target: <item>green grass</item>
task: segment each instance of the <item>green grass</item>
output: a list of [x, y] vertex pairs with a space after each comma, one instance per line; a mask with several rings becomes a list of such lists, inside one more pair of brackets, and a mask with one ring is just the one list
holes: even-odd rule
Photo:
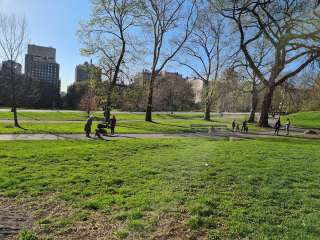
[[[116, 130], [117, 133], [167, 133], [188, 132], [192, 131], [191, 130], [190, 124], [200, 124], [224, 125], [224, 122], [209, 122], [202, 120], [189, 120], [178, 120], [166, 121], [164, 120], [160, 121], [156, 121], [152, 123], [143, 121], [134, 121], [118, 122]], [[22, 125], [24, 129], [19, 128], [15, 128], [12, 123], [0, 123], [0, 133], [61, 133], [84, 133], [84, 122], [79, 122], [73, 123], [67, 122], [69, 123], [23, 123]], [[97, 121], [92, 127], [92, 132], [96, 127]]]
[[[66, 206], [72, 206], [74, 212], [69, 214], [67, 218], [54, 217], [48, 220], [45, 215], [38, 225], [48, 235], [64, 235], [63, 229], [67, 229], [71, 226], [86, 221], [97, 213], [103, 214], [115, 223], [114, 236], [121, 238], [147, 239], [162, 226], [159, 222], [171, 220], [170, 226], [184, 229], [197, 235], [201, 233], [211, 239], [318, 239], [320, 232], [320, 154], [319, 141], [290, 139], [226, 141], [212, 141], [204, 139], [181, 139], [120, 140], [115, 142], [83, 141], [67, 141], [9, 142], [0, 142], [0, 194], [20, 199], [31, 198], [37, 203], [42, 203], [49, 196]], [[40, 229], [37, 235], [45, 234]]]
[[[189, 132], [191, 131], [190, 124], [196, 124], [231, 125], [232, 120], [236, 119], [241, 122], [245, 117], [245, 115], [226, 115], [222, 117], [212, 113], [212, 121], [210, 122], [202, 120], [203, 113], [193, 113], [189, 113], [163, 114], [153, 114], [154, 123], [144, 122], [144, 114], [130, 113], [115, 113], [117, 117], [118, 122], [116, 131], [119, 133], [166, 133]], [[86, 120], [86, 114], [81, 112], [21, 112], [19, 114], [22, 128], [15, 128], [11, 122], [0, 122], [0, 133], [51, 133], [55, 134], [64, 133], [83, 133], [84, 124]], [[12, 114], [8, 112], [0, 112], [0, 119], [5, 120], [10, 119]], [[95, 124], [93, 126], [93, 131], [96, 127], [96, 124], [102, 119], [102, 113], [100, 112], [95, 114], [96, 118]], [[255, 126], [251, 125], [250, 129], [257, 130]], [[76, 121], [74, 122], [61, 122], [63, 121]], [[57, 121], [55, 122], [44, 122], [46, 121]]]
[[[293, 126], [297, 127], [308, 128], [320, 129], [320, 111], [316, 111], [312, 112], [301, 112], [289, 115], [289, 117], [293, 125]], [[285, 117], [284, 118], [285, 120]]]

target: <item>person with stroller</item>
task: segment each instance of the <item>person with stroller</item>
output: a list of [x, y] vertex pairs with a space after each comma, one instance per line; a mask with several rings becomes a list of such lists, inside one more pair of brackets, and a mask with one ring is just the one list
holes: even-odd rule
[[108, 124], [106, 123], [101, 123], [97, 125], [97, 129], [95, 131], [95, 136], [99, 138], [102, 138], [102, 135], [106, 135], [107, 133]]

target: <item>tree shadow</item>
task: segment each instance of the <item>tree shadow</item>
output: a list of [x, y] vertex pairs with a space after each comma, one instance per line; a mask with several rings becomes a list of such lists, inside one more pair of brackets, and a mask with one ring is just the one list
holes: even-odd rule
[[23, 127], [19, 124], [16, 126], [14, 126], [25, 131], [29, 130]]

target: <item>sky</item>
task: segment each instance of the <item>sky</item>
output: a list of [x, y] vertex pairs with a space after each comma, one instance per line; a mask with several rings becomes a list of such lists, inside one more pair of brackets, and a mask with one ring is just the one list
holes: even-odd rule
[[[80, 51], [81, 45], [76, 35], [80, 21], [84, 22], [89, 18], [91, 10], [91, 5], [90, 0], [0, 0], [0, 13], [7, 15], [13, 15], [26, 18], [28, 35], [28, 43], [43, 46], [56, 48], [56, 60], [60, 65], [61, 91], [67, 92], [67, 87], [75, 81], [75, 66], [91, 59], [87, 57], [81, 56]], [[185, 76], [190, 76], [191, 71], [174, 63], [169, 63], [165, 68], [165, 70], [174, 72], [178, 71]], [[152, 66], [141, 64], [135, 66], [136, 72]], [[24, 55], [20, 62], [24, 64]], [[25, 53], [28, 51], [25, 48]], [[93, 62], [95, 60], [93, 56]]]
[[75, 74], [75, 65], [91, 60], [80, 55], [80, 50], [81, 46], [76, 35], [76, 32], [79, 28], [79, 22], [88, 19], [90, 12], [90, 0], [0, 0], [0, 12], [4, 14], [14, 14], [17, 16], [25, 16], [28, 27], [28, 42], [34, 44], [44, 46], [50, 46], [56, 48], [57, 55], [56, 60], [60, 65], [61, 90], [66, 91], [68, 85], [72, 84], [74, 82]]

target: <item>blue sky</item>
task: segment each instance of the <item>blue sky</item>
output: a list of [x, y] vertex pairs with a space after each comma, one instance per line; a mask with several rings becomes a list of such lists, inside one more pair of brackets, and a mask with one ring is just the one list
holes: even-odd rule
[[[56, 48], [57, 54], [57, 61], [60, 65], [61, 90], [66, 91], [68, 86], [74, 82], [75, 72], [76, 65], [90, 60], [90, 58], [83, 57], [80, 53], [81, 44], [79, 42], [76, 33], [79, 28], [79, 21], [86, 21], [89, 17], [91, 10], [91, 5], [90, 0], [0, 0], [0, 12], [7, 15], [13, 14], [17, 16], [24, 16], [26, 19], [28, 27], [28, 42], [34, 44], [44, 46], [50, 46]], [[185, 68], [172, 63], [170, 63], [164, 68], [169, 71], [179, 71], [185, 76], [190, 75], [191, 71]], [[137, 68], [135, 72], [143, 69], [144, 68], [151, 68], [150, 64], [135, 66]]]
[[87, 19], [90, 13], [90, 0], [0, 0], [0, 12], [7, 14], [14, 14], [18, 16], [25, 16], [28, 24], [29, 42], [34, 44], [54, 47], [57, 51], [57, 61], [60, 65], [60, 77], [62, 81], [62, 90], [65, 91], [68, 85], [74, 82], [74, 73], [76, 65], [83, 62], [88, 59], [80, 55], [79, 50], [81, 46], [75, 34], [78, 28], [79, 21]]

